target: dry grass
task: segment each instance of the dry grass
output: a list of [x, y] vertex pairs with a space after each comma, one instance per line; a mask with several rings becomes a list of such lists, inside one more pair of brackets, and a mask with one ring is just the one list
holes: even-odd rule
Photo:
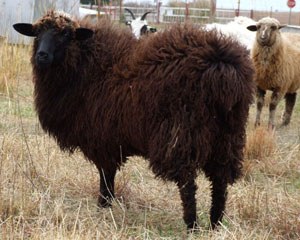
[[25, 45], [16, 47], [16, 46], [7, 43], [6, 39], [0, 41], [0, 93], [5, 93], [8, 97], [13, 97], [9, 95], [15, 93], [18, 79], [17, 76], [21, 74], [21, 73], [26, 74], [28, 78], [31, 71], [27, 71], [30, 67], [28, 59], [28, 55], [29, 47]]
[[[247, 136], [247, 146], [245, 150], [245, 177], [229, 188], [229, 194], [225, 219], [218, 231], [213, 232], [208, 229], [208, 214], [210, 205], [209, 184], [201, 174], [197, 180], [199, 188], [197, 194], [198, 205], [197, 212], [202, 229], [198, 233], [187, 235], [182, 218], [182, 209], [177, 187], [171, 183], [165, 183], [155, 178], [147, 166], [147, 161], [138, 157], [132, 157], [118, 174], [116, 182], [116, 193], [117, 197], [112, 209], [97, 209], [96, 202], [99, 184], [99, 180], [96, 168], [84, 159], [80, 152], [71, 155], [61, 152], [54, 141], [44, 134], [40, 128], [33, 107], [31, 72], [28, 47], [2, 46], [0, 68], [3, 87], [0, 96], [0, 239], [240, 239], [300, 239], [300, 102], [298, 98], [296, 109], [289, 127], [272, 132], [268, 132], [265, 125], [257, 129], [253, 129], [254, 115], [254, 106], [251, 108]], [[278, 110], [277, 123], [280, 116]], [[283, 107], [281, 103], [279, 111]]]

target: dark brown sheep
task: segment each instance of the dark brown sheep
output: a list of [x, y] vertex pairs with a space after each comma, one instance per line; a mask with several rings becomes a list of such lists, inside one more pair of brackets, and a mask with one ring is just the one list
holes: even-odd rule
[[254, 90], [253, 75], [254, 71], [246, 49], [237, 42], [212, 31], [198, 30], [191, 25], [175, 26], [139, 41], [128, 31], [115, 27], [110, 22], [102, 21], [93, 31], [78, 27], [83, 25], [74, 21], [67, 16], [51, 11], [35, 24], [15, 24], [14, 28], [20, 33], [31, 36], [36, 36], [33, 48], [32, 61], [35, 86], [35, 105], [43, 129], [56, 139], [61, 149], [72, 152], [76, 149], [80, 149], [88, 159], [96, 165], [100, 174], [100, 189], [99, 206], [110, 206], [114, 193], [114, 181], [116, 172], [126, 161], [128, 156], [141, 155], [148, 159], [155, 175], [165, 180], [173, 181], [178, 185], [184, 211], [184, 220], [190, 230], [196, 223], [196, 203], [195, 194], [197, 187], [194, 180], [201, 169], [212, 183], [211, 223], [214, 228], [222, 218], [226, 200], [227, 185], [233, 183], [241, 174], [247, 117]]

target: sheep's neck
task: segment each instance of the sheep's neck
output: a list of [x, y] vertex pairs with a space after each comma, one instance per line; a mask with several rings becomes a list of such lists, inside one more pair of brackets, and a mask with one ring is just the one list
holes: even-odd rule
[[275, 48], [272, 46], [270, 47], [264, 47], [259, 49], [257, 53], [257, 57], [259, 61], [263, 66], [267, 68], [270, 64], [275, 64], [276, 60], [277, 61], [279, 53], [281, 50], [281, 48]]
[[[273, 78], [274, 74], [278, 74], [276, 72], [280, 66], [279, 59], [280, 56], [284, 50], [282, 45], [281, 44], [277, 44], [270, 47], [259, 47], [255, 48], [254, 47], [255, 51], [253, 55], [254, 64], [255, 64], [257, 69], [259, 69], [259, 74], [255, 76], [256, 82], [262, 89], [271, 89], [277, 87], [277, 83], [273, 82]], [[275, 68], [270, 66], [278, 66]]]

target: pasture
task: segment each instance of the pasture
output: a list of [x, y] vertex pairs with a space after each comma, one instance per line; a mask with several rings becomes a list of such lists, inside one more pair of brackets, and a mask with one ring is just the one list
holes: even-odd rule
[[[61, 151], [53, 139], [43, 132], [39, 124], [33, 105], [33, 87], [30, 62], [30, 47], [9, 45], [3, 42], [0, 47], [0, 239], [300, 239], [300, 97], [298, 97], [290, 126], [271, 132], [267, 131], [267, 107], [263, 108], [262, 126], [254, 130], [255, 104], [251, 106], [247, 130], [247, 145], [245, 151], [244, 177], [229, 188], [228, 199], [223, 224], [214, 232], [209, 230], [210, 185], [201, 173], [198, 178], [197, 213], [201, 229], [196, 233], [188, 235], [182, 217], [181, 203], [177, 186], [154, 178], [144, 159], [136, 156], [131, 157], [127, 163], [117, 175], [116, 184], [116, 199], [112, 209], [98, 209], [97, 201], [99, 185], [98, 173], [95, 167], [84, 159], [80, 151], [70, 155]], [[275, 123], [279, 124], [284, 102], [279, 105]]]

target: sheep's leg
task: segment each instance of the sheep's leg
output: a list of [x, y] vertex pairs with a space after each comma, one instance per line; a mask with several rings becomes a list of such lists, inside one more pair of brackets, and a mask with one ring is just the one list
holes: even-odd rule
[[181, 198], [183, 207], [184, 214], [183, 218], [189, 230], [196, 228], [197, 228], [197, 222], [196, 224], [197, 219], [196, 214], [196, 201], [195, 196], [197, 188], [197, 187], [193, 178], [187, 182], [182, 182], [180, 180], [177, 184], [179, 188]]
[[223, 213], [224, 213], [227, 196], [227, 183], [223, 180], [217, 177], [212, 180], [212, 203], [210, 213], [210, 219], [211, 225], [213, 229], [222, 221]]
[[269, 107], [269, 119], [268, 128], [270, 129], [274, 129], [275, 123], [274, 124], [275, 118], [275, 114], [277, 106], [281, 98], [281, 94], [277, 91], [273, 91], [271, 98], [271, 101]]
[[99, 206], [102, 207], [109, 207], [111, 206], [111, 202], [114, 197], [114, 183], [117, 167], [113, 168], [112, 165], [110, 169], [98, 168], [100, 175], [100, 193], [98, 201]]
[[284, 112], [281, 126], [285, 126], [289, 124], [293, 110], [296, 101], [296, 97], [297, 93], [287, 93], [285, 96], [285, 112]]
[[260, 118], [262, 110], [264, 103], [264, 98], [266, 93], [267, 92], [263, 90], [258, 87], [257, 88], [257, 111], [256, 116], [255, 127], [256, 127], [260, 125]]

